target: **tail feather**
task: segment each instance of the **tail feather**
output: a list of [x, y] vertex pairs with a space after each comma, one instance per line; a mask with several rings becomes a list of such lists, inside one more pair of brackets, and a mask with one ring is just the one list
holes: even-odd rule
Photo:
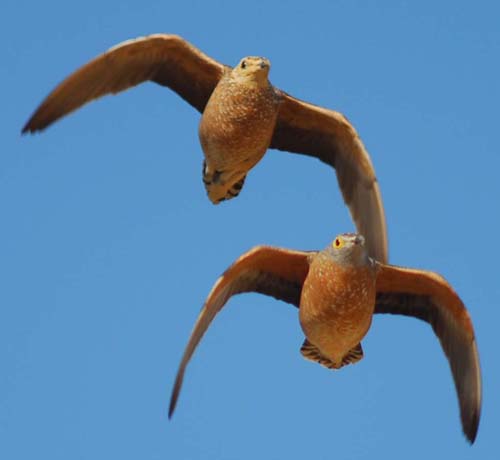
[[317, 363], [329, 369], [338, 369], [346, 365], [355, 363], [363, 358], [363, 351], [360, 343], [350, 350], [342, 359], [341, 363], [336, 363], [323, 355], [318, 348], [305, 339], [300, 351], [304, 358]]
[[223, 201], [232, 199], [239, 195], [243, 187], [245, 181], [246, 175], [240, 176], [236, 182], [231, 183], [224, 181], [224, 177], [226, 174], [222, 171], [215, 170], [211, 171], [207, 168], [205, 160], [203, 163], [203, 182], [210, 200], [215, 204], [217, 204]]
[[246, 177], [245, 175], [243, 178], [242, 178], [231, 186], [228, 190], [226, 194], [225, 199], [230, 199], [235, 197], [238, 196], [244, 184]]
[[363, 350], [360, 342], [358, 345], [353, 348], [344, 356], [342, 361], [342, 365], [351, 364], [353, 364], [357, 362], [363, 358]]

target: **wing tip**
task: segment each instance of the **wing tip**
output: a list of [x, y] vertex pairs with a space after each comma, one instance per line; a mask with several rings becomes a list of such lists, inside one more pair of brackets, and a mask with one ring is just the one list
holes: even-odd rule
[[463, 432], [466, 438], [470, 445], [474, 444], [476, 439], [479, 427], [481, 411], [481, 405], [480, 403], [474, 407], [471, 412], [469, 417], [462, 419], [462, 424]]
[[168, 413], [168, 419], [171, 420], [176, 408], [177, 403], [183, 379], [183, 372], [179, 371], [176, 377], [170, 400], [169, 408]]
[[175, 410], [176, 402], [172, 400], [170, 402], [168, 413], [168, 419], [171, 420], [174, 412]]
[[48, 126], [41, 123], [37, 123], [35, 119], [36, 115], [36, 113], [26, 122], [21, 131], [21, 135], [32, 134], [36, 134], [34, 133], [40, 132]]
[[21, 131], [21, 135], [24, 135], [34, 133], [35, 131], [31, 125], [31, 120], [24, 125]]
[[173, 415], [174, 414], [177, 402], [177, 395], [174, 395], [174, 391], [171, 397], [168, 412], [168, 419], [171, 420]]
[[476, 439], [478, 431], [479, 425], [480, 415], [480, 411], [476, 410], [472, 416], [470, 422], [463, 427], [464, 433], [470, 445], [473, 445]]

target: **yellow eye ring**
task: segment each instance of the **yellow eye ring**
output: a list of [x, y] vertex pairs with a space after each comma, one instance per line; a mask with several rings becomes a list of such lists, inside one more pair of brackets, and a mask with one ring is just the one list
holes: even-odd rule
[[336, 249], [340, 249], [344, 244], [343, 238], [337, 237], [332, 244], [332, 246]]

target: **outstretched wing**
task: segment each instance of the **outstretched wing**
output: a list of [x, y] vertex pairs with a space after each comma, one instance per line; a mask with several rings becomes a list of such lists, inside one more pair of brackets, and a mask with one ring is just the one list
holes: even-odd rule
[[216, 282], [208, 296], [195, 324], [182, 358], [177, 374], [171, 398], [169, 410], [169, 417], [173, 415], [181, 388], [185, 370], [199, 342], [216, 315], [233, 295], [246, 292], [256, 292], [275, 297], [277, 299], [299, 306], [301, 289], [309, 268], [308, 256], [312, 253], [262, 246], [258, 246], [246, 253], [234, 262]]
[[358, 232], [365, 237], [369, 256], [384, 263], [388, 262], [388, 248], [385, 216], [379, 187], [370, 158], [355, 129], [342, 114], [301, 101], [281, 91], [283, 98], [278, 117], [277, 123], [270, 147], [281, 150], [313, 156], [335, 168], [338, 181], [344, 200], [348, 206]]
[[463, 430], [468, 440], [473, 443], [477, 433], [481, 409], [481, 374], [478, 354], [472, 322], [462, 301], [445, 279], [435, 273], [415, 270], [380, 264], [377, 280], [377, 296], [375, 313], [389, 313], [416, 317], [430, 324], [440, 341], [443, 350], [449, 361], [458, 396]]
[[80, 68], [58, 85], [41, 104], [24, 127], [21, 133], [41, 131], [54, 122], [87, 103], [107, 94], [115, 94], [149, 80], [170, 88], [202, 113], [213, 90], [224, 73], [225, 66], [209, 57], [180, 37], [173, 35], [158, 34], [126, 41], [112, 48]]

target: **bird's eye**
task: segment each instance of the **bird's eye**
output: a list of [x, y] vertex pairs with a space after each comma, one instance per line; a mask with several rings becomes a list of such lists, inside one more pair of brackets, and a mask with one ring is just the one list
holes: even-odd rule
[[246, 68], [246, 61], [242, 61], [241, 64], [241, 68], [244, 69]]
[[343, 240], [341, 238], [337, 237], [334, 241], [333, 243], [333, 247], [336, 249], [338, 249], [342, 247], [343, 245]]

